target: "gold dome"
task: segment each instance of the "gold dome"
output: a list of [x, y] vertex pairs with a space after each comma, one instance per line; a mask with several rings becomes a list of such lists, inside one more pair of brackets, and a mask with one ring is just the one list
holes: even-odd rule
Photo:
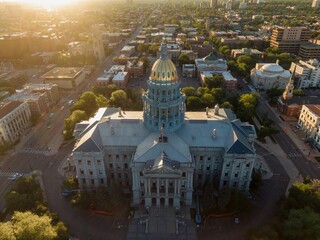
[[176, 68], [174, 64], [169, 58], [167, 52], [167, 48], [166, 44], [162, 44], [161, 46], [160, 53], [160, 59], [157, 60], [154, 64], [152, 68], [150, 77], [152, 80], [163, 81], [178, 81], [178, 74]]

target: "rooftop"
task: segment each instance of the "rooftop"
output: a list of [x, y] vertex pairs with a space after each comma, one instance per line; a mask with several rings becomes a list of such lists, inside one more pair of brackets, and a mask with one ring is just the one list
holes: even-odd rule
[[75, 67], [55, 67], [53, 69], [41, 76], [41, 78], [50, 79], [67, 79], [65, 78], [73, 79], [83, 71], [83, 68]]
[[1, 107], [0, 108], [0, 119], [1, 119], [7, 115], [9, 113], [18, 107], [22, 104], [23, 104], [23, 102], [17, 101], [11, 101], [7, 103]]

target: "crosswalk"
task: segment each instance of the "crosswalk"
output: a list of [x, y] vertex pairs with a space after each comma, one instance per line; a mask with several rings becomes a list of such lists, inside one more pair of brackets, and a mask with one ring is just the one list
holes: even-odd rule
[[39, 149], [27, 148], [23, 148], [25, 149], [21, 149], [20, 152], [25, 153], [41, 154], [45, 154], [51, 151], [48, 149], [42, 150], [44, 149]]
[[6, 171], [1, 171], [0, 169], [0, 177], [13, 177], [13, 176], [18, 174], [18, 175], [22, 177], [26, 177], [31, 175], [31, 173], [21, 173]]
[[300, 158], [304, 156], [302, 154], [294, 153], [289, 153], [288, 156], [288, 158]]

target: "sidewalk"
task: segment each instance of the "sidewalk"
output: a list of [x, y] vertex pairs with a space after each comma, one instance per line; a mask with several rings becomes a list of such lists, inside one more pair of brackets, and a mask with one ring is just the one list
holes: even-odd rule
[[[267, 150], [274, 155], [278, 159], [290, 178], [290, 181], [287, 188], [286, 194], [288, 194], [288, 191], [291, 187], [293, 183], [297, 181], [301, 182], [303, 181], [303, 177], [299, 173], [299, 171], [295, 166], [290, 159], [287, 158], [287, 155], [278, 144], [273, 143], [269, 137], [266, 137], [266, 143], [262, 143], [257, 141], [255, 143], [261, 146]], [[273, 173], [274, 176], [278, 173]]]

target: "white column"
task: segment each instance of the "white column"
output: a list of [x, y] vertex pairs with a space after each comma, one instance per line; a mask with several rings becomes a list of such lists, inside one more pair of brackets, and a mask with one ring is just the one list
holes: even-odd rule
[[179, 178], [178, 183], [178, 187], [177, 192], [179, 196], [180, 194], [181, 180]]
[[159, 191], [159, 178], [157, 178], [157, 194], [158, 196], [160, 192]]
[[150, 184], [151, 186], [150, 182], [150, 178], [148, 178], [148, 193], [151, 194], [151, 193]]
[[177, 179], [175, 179], [174, 182], [174, 194], [178, 193], [177, 192]]
[[165, 185], [166, 183], [165, 188], [165, 195], [168, 196], [168, 179], [166, 179]]
[[147, 186], [147, 179], [144, 179], [145, 195], [147, 195], [147, 189], [148, 191]]

